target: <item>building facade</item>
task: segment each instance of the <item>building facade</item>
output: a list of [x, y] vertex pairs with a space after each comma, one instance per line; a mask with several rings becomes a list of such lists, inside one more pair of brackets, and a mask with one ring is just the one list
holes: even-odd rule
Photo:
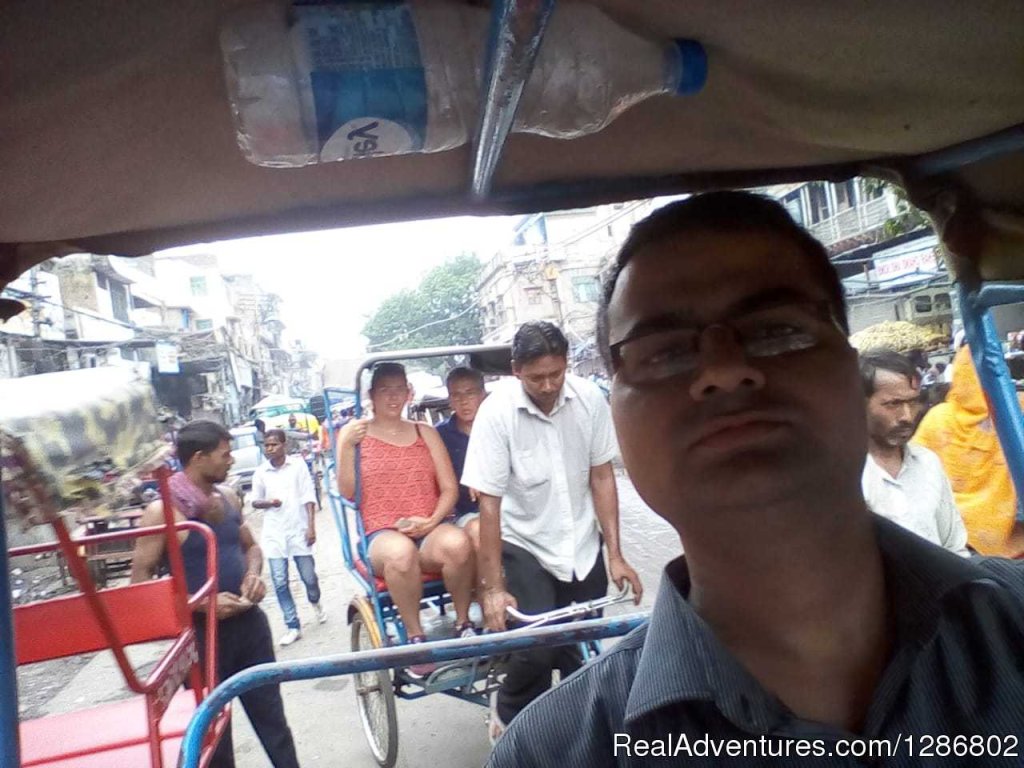
[[511, 341], [517, 328], [526, 321], [548, 320], [562, 328], [570, 342], [573, 367], [579, 373], [588, 374], [601, 369], [595, 344], [595, 325], [603, 272], [633, 224], [655, 208], [659, 201], [647, 200], [583, 209], [536, 214], [524, 217], [517, 225], [510, 245], [496, 253], [485, 265], [476, 288], [483, 321], [485, 343], [506, 343]]
[[851, 333], [883, 321], [902, 320], [933, 326], [950, 336], [957, 318], [952, 286], [938, 238], [924, 220], [908, 221], [909, 204], [901, 198], [893, 187], [869, 179], [856, 178], [841, 182], [813, 182], [770, 187], [763, 191], [783, 203], [793, 218], [825, 246], [841, 275], [848, 302]]
[[215, 256], [202, 254], [159, 254], [131, 259], [77, 253], [35, 268], [4, 290], [4, 297], [22, 302], [28, 309], [0, 325], [0, 377], [16, 377], [61, 370], [141, 361], [152, 365], [154, 385], [162, 405], [185, 418], [210, 418], [229, 424], [245, 420], [252, 405], [268, 393], [289, 393], [294, 373], [305, 391], [312, 378], [308, 371], [315, 363], [304, 349], [295, 360], [282, 341], [283, 324], [280, 319], [280, 298], [263, 290], [250, 275], [224, 275]]

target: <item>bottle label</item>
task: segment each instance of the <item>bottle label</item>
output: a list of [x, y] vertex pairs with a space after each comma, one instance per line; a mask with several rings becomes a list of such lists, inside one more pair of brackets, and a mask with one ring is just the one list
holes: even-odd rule
[[421, 151], [425, 142], [428, 115], [426, 81], [411, 9], [407, 2], [345, 2], [338, 4], [295, 4], [295, 18], [309, 53], [311, 86], [322, 162]]

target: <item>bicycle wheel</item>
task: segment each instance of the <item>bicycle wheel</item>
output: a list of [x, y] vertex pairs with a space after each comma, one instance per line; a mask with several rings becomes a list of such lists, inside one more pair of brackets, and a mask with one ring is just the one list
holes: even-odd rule
[[[388, 669], [358, 673], [355, 677], [355, 691], [363, 730], [375, 759], [382, 768], [393, 768], [397, 759], [398, 749], [398, 725], [393, 685]], [[351, 649], [355, 651], [380, 647], [379, 633], [367, 623], [372, 614], [365, 603], [361, 603], [352, 619], [351, 628]]]

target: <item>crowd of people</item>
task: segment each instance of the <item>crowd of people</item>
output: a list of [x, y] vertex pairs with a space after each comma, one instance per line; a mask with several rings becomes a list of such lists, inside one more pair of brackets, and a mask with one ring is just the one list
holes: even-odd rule
[[[489, 716], [493, 768], [577, 767], [662, 764], [630, 749], [631, 742], [766, 738], [781, 749], [811, 736], [827, 745], [846, 739], [901, 739], [904, 734], [1012, 735], [1024, 721], [1024, 670], [1018, 660], [1024, 625], [1024, 569], [1010, 559], [1024, 556], [1016, 496], [967, 347], [956, 352], [947, 399], [920, 419], [922, 375], [912, 359], [886, 349], [859, 355], [850, 345], [843, 288], [825, 250], [774, 201], [744, 192], [715, 192], [669, 204], [635, 226], [614, 264], [599, 307], [598, 341], [610, 373], [610, 401], [594, 382], [569, 373], [567, 338], [551, 323], [526, 323], [512, 341], [512, 378], [487, 394], [481, 374], [459, 367], [446, 377], [452, 416], [436, 428], [404, 417], [411, 395], [405, 368], [393, 362], [376, 365], [369, 390], [374, 415], [341, 424], [336, 443], [339, 491], [355, 496], [357, 445], [360, 451], [361, 512], [371, 566], [384, 578], [412, 644], [426, 641], [420, 617], [423, 573], [439, 574], [452, 597], [459, 636], [506, 629], [508, 606], [535, 613], [604, 595], [610, 581], [640, 598], [644, 589], [621, 549], [614, 459], [619, 453], [642, 500], [675, 529], [685, 552], [663, 572], [650, 621], [586, 667], [572, 648], [543, 648], [510, 656]], [[230, 495], [217, 488], [231, 462], [224, 458], [227, 436], [195, 423], [178, 435], [184, 475], [224, 513], [208, 520], [220, 543], [222, 672], [274, 657], [266, 619], [260, 611], [262, 555]], [[256, 499], [265, 512], [286, 511], [295, 526], [263, 540], [288, 630], [298, 632], [273, 564], [295, 560], [313, 606], [320, 600], [308, 547], [316, 540], [308, 490], [271, 433]], [[250, 691], [242, 700], [274, 766], [294, 765], [294, 749], [275, 686]], [[149, 577], [163, 545], [141, 543], [133, 578]], [[778, 764], [782, 751], [750, 756], [745, 765]], [[470, 621], [471, 601], [482, 604], [484, 627]], [[572, 681], [550, 689], [554, 670]], [[410, 671], [429, 676], [430, 664]]]

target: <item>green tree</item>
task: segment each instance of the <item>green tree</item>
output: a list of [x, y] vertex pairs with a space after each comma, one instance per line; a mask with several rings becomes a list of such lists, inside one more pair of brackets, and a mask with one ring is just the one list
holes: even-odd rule
[[476, 344], [482, 341], [482, 326], [476, 300], [476, 284], [483, 266], [474, 254], [464, 253], [429, 272], [417, 289], [401, 291], [387, 298], [368, 319], [362, 330], [371, 352], [441, 346]]
[[874, 194], [879, 190], [890, 190], [894, 195], [896, 202], [896, 215], [886, 221], [882, 227], [886, 238], [893, 238], [905, 233], [931, 226], [931, 222], [926, 213], [919, 209], [910, 202], [904, 190], [901, 186], [879, 179], [868, 177], [865, 180], [865, 189], [870, 194]]

